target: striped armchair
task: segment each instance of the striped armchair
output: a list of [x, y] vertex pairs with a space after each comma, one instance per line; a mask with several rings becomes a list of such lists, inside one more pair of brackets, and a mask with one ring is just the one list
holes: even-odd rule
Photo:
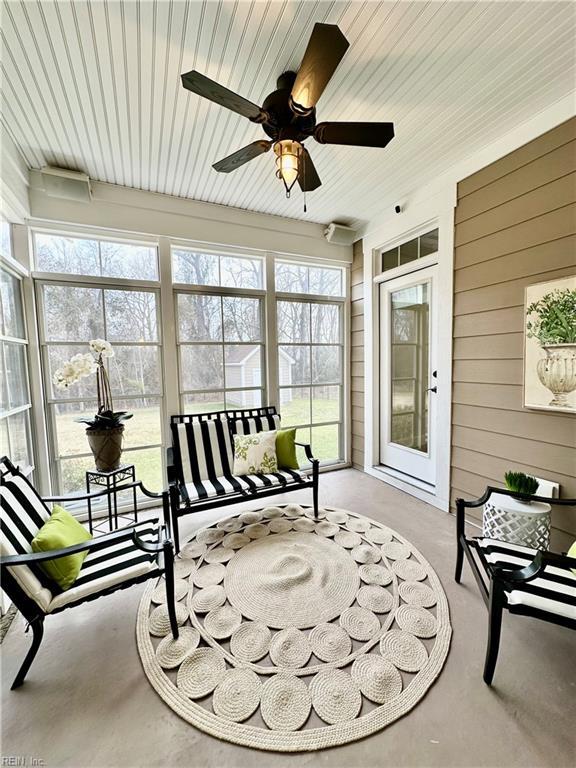
[[171, 417], [172, 447], [168, 451], [168, 476], [170, 484], [170, 502], [172, 525], [176, 552], [179, 551], [178, 519], [189, 513], [282, 493], [289, 489], [312, 488], [315, 515], [318, 511], [318, 494], [319, 462], [313, 455], [309, 444], [296, 443], [304, 449], [311, 466], [310, 477], [304, 471], [282, 469], [277, 472], [267, 474], [233, 475], [233, 435], [238, 434], [250, 434], [280, 428], [280, 417], [273, 406], [253, 409], [231, 410], [189, 415], [175, 415]]
[[[167, 492], [156, 494], [147, 491], [141, 483], [130, 483], [121, 488], [139, 488], [146, 496], [157, 499], [163, 506], [165, 522], [161, 523], [157, 518], [146, 520], [67, 548], [41, 553], [32, 553], [31, 541], [51, 514], [46, 502], [78, 501], [106, 496], [109, 490], [72, 496], [41, 498], [27, 478], [4, 456], [0, 461], [0, 565], [3, 589], [26, 620], [33, 633], [32, 645], [12, 685], [12, 689], [21, 686], [40, 646], [43, 636], [45, 617], [150, 579], [165, 575], [167, 611], [173, 638], [179, 637], [174, 600], [173, 547], [169, 532], [169, 504]], [[62, 591], [39, 567], [40, 563], [88, 550], [77, 579], [69, 589]]]
[[576, 506], [576, 499], [557, 499], [526, 495], [499, 488], [489, 487], [481, 498], [469, 501], [456, 499], [457, 519], [456, 523], [457, 549], [455, 580], [460, 583], [464, 558], [466, 556], [489, 612], [488, 638], [483, 679], [490, 686], [492, 682], [498, 656], [501, 631], [502, 616], [505, 609], [511, 614], [530, 616], [576, 630], [576, 558], [547, 551], [538, 550], [499, 540], [482, 537], [467, 537], [465, 530], [465, 509], [482, 507], [493, 493], [503, 494], [525, 501], [540, 501], [559, 506]]

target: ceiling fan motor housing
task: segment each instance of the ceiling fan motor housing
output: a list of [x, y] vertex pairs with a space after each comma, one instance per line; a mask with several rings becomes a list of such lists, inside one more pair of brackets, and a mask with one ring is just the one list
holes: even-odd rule
[[313, 134], [316, 123], [315, 109], [308, 115], [296, 115], [290, 106], [291, 89], [297, 74], [293, 72], [284, 72], [277, 78], [277, 89], [268, 95], [264, 101], [262, 108], [269, 118], [261, 125], [269, 137], [275, 141], [286, 139], [296, 140], [301, 142]]

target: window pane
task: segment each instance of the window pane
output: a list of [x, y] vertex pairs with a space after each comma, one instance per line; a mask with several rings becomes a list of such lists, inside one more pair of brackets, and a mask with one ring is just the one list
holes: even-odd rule
[[60, 461], [60, 471], [61, 487], [62, 493], [68, 493], [85, 491], [86, 486], [85, 471], [95, 469], [94, 461], [92, 455], [79, 458], [65, 458]]
[[399, 257], [398, 248], [395, 248], [382, 254], [382, 270], [385, 271], [397, 267], [399, 263]]
[[26, 349], [25, 345], [8, 342], [4, 342], [2, 346], [4, 350], [4, 360], [2, 377], [5, 378], [8, 397], [7, 408], [14, 409], [25, 405], [30, 402], [27, 377], [26, 372]]
[[142, 481], [147, 490], [158, 492], [162, 490], [164, 486], [162, 469], [161, 448], [148, 448], [150, 449], [127, 451], [122, 454], [122, 464], [135, 464], [135, 473], [137, 481]]
[[438, 228], [420, 237], [420, 257], [422, 257], [438, 251]]
[[310, 387], [286, 388], [280, 390], [280, 412], [282, 420], [282, 427], [288, 427], [301, 424], [304, 425], [309, 424], [311, 419], [310, 400]]
[[226, 391], [226, 409], [239, 409], [260, 407], [262, 404], [262, 392], [259, 388], [254, 390], [234, 391]]
[[311, 431], [312, 435], [312, 449], [314, 456], [322, 461], [337, 460], [340, 458], [339, 438], [339, 425], [332, 425], [330, 426], [313, 427]]
[[321, 386], [312, 388], [312, 422], [315, 423], [340, 421], [340, 386]]
[[32, 465], [32, 454], [30, 440], [29, 411], [23, 411], [12, 415], [6, 418], [9, 436], [10, 452], [10, 458], [14, 464], [19, 465], [24, 468]]
[[98, 241], [43, 233], [35, 233], [35, 257], [36, 268], [40, 271], [90, 275], [96, 276], [100, 275], [99, 250]]
[[277, 315], [278, 341], [281, 343], [306, 343], [310, 341], [310, 303], [283, 301], [277, 302]]
[[408, 263], [417, 259], [418, 257], [418, 238], [415, 239], [401, 245], [400, 248], [400, 265]]
[[280, 378], [280, 385], [286, 385], [293, 384], [297, 385], [310, 383], [310, 346], [279, 346]]
[[158, 340], [157, 314], [156, 307], [156, 294], [151, 292], [116, 290], [105, 290], [104, 295], [106, 319], [106, 334], [109, 341], [153, 342]]
[[276, 290], [281, 292], [304, 293], [309, 293], [309, 269], [307, 266], [277, 261], [275, 265], [275, 278]]
[[183, 401], [184, 413], [206, 413], [223, 410], [225, 409], [225, 404], [222, 392], [211, 392], [207, 393], [196, 393], [183, 396]]
[[261, 387], [263, 382], [262, 369], [262, 347], [259, 345], [227, 345], [225, 348], [225, 380], [227, 389], [234, 389], [242, 387]]
[[[45, 335], [47, 340], [76, 341], [88, 342], [91, 338], [104, 338], [104, 330], [102, 296], [102, 291], [98, 289], [67, 286], [43, 285]], [[86, 347], [83, 352], [88, 351]]]
[[[158, 444], [162, 443], [160, 398], [139, 398], [128, 400], [114, 400], [115, 410], [127, 411], [133, 414], [132, 418], [125, 422], [125, 428], [123, 444], [124, 448], [138, 446]], [[122, 462], [127, 463], [123, 454]]]
[[341, 268], [309, 267], [309, 292], [312, 294], [335, 296], [343, 296], [343, 273]]
[[205, 389], [204, 390], [222, 389], [224, 385], [223, 378], [223, 351], [221, 345], [181, 345], [180, 350], [180, 369], [182, 386], [183, 390]]
[[261, 337], [260, 300], [258, 299], [234, 297], [223, 297], [224, 337], [226, 341], [260, 341]]
[[311, 319], [312, 341], [316, 343], [340, 343], [340, 306], [331, 304], [311, 304]]
[[[310, 444], [311, 440], [310, 429], [306, 427], [297, 428], [296, 437], [296, 441], [305, 444]], [[296, 446], [296, 454], [298, 463], [300, 468], [310, 467], [310, 462], [306, 456], [305, 449], [300, 446]]]
[[122, 346], [114, 345], [114, 356], [109, 359], [109, 371], [112, 393], [115, 398], [124, 395], [157, 394], [161, 393], [160, 351], [158, 347], [146, 346]]
[[102, 272], [102, 276], [144, 280], [158, 280], [157, 249], [153, 246], [147, 246], [103, 241], [100, 243]]
[[196, 253], [191, 251], [176, 249], [172, 249], [172, 255], [173, 277], [174, 282], [202, 285], [208, 285], [219, 286], [219, 259], [218, 255]]
[[25, 338], [25, 330], [20, 288], [20, 280], [6, 270], [0, 269], [0, 302], [1, 306], [0, 319], [1, 323], [0, 328], [1, 335], [17, 338]]
[[178, 294], [177, 303], [179, 339], [183, 341], [222, 341], [222, 314], [220, 297], [212, 296], [185, 294]]
[[[54, 415], [58, 455], [66, 456], [91, 453], [85, 432], [87, 425], [77, 422], [77, 418], [92, 418], [97, 410], [97, 402], [96, 400], [80, 403], [63, 403], [52, 406]], [[92, 467], [95, 462], [91, 461]]]
[[341, 381], [340, 358], [340, 346], [330, 346], [328, 347], [312, 347], [312, 382], [317, 384], [326, 383], [337, 383]]
[[48, 371], [49, 383], [52, 398], [58, 400], [79, 399], [92, 399], [97, 397], [96, 388], [96, 378], [95, 374], [84, 377], [65, 389], [58, 389], [53, 383], [53, 377], [56, 370], [60, 368], [76, 354], [84, 354], [88, 353], [89, 349], [87, 344], [79, 344], [75, 345], [49, 345], [47, 349], [48, 357]]
[[225, 287], [250, 288], [262, 289], [263, 285], [263, 260], [258, 258], [253, 259], [225, 256], [220, 256], [221, 285]]

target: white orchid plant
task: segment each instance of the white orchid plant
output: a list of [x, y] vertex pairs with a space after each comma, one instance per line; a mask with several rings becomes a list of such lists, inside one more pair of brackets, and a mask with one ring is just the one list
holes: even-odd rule
[[82, 379], [94, 374], [96, 375], [98, 411], [94, 417], [89, 419], [81, 418], [76, 421], [89, 425], [87, 429], [113, 429], [121, 426], [125, 420], [132, 418], [132, 414], [125, 411], [114, 412], [111, 390], [105, 360], [114, 356], [114, 351], [110, 343], [103, 339], [94, 339], [89, 342], [90, 353], [78, 353], [56, 370], [53, 376], [53, 383], [57, 389], [66, 389]]

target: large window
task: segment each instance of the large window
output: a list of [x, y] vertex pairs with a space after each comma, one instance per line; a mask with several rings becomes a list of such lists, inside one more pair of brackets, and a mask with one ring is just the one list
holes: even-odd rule
[[[104, 338], [111, 342], [115, 354], [107, 361], [115, 409], [134, 413], [125, 428], [123, 462], [135, 464], [137, 477], [152, 491], [163, 488], [162, 453], [163, 390], [161, 356], [161, 327], [158, 289], [129, 287], [120, 279], [109, 287], [77, 281], [38, 281], [37, 290], [48, 424], [54, 463], [54, 478], [59, 489], [65, 493], [84, 487], [85, 471], [94, 465], [84, 432], [85, 426], [76, 422], [79, 417], [89, 417], [95, 413], [97, 405], [95, 377], [87, 377], [65, 390], [56, 388], [52, 381], [55, 370], [76, 353], [87, 353], [89, 339]], [[80, 249], [86, 241], [78, 240]]]
[[[265, 403], [265, 354], [263, 312], [263, 259], [257, 258], [204, 253], [178, 248], [172, 250], [173, 278], [175, 283], [185, 283], [195, 287], [185, 291], [180, 289], [175, 292], [180, 391], [182, 411], [189, 413], [227, 409], [257, 407]], [[208, 286], [219, 287], [221, 291], [212, 293]]]
[[[298, 440], [311, 443], [314, 454], [325, 463], [333, 463], [343, 459], [343, 377], [344, 355], [343, 326], [343, 301], [331, 301], [325, 297], [344, 297], [344, 276], [343, 269], [278, 261], [276, 267], [278, 363], [279, 399], [283, 426], [298, 426]], [[290, 294], [310, 294], [310, 300], [291, 299]]]
[[[8, 267], [6, 262], [0, 269], [0, 452], [7, 455], [25, 472], [30, 471], [34, 466], [31, 435], [31, 404], [28, 377], [26, 328], [24, 318], [20, 276]], [[0, 255], [9, 261], [11, 254], [10, 224], [0, 220], [2, 234]]]

